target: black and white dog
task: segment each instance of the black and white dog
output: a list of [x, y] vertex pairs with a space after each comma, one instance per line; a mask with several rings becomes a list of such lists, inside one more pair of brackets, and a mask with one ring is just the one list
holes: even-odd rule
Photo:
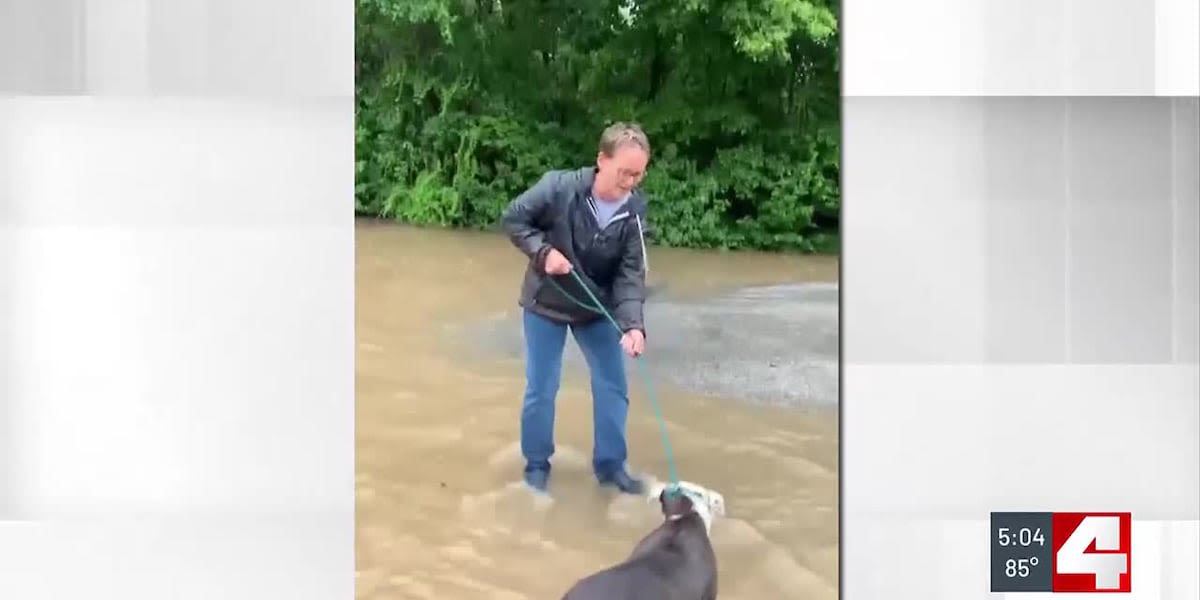
[[647, 499], [660, 504], [664, 522], [640, 541], [626, 560], [580, 580], [570, 588], [562, 600], [715, 600], [717, 596], [717, 562], [709, 536], [713, 518], [725, 514], [724, 500], [721, 494], [688, 482], [680, 482], [675, 490], [658, 483]]

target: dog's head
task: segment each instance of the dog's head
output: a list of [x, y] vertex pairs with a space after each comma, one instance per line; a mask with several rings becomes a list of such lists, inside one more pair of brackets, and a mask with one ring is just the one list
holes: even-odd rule
[[690, 482], [679, 482], [676, 487], [661, 482], [654, 485], [648, 500], [652, 502], [657, 501], [660, 505], [665, 519], [676, 519], [693, 512], [699, 515], [705, 524], [706, 531], [710, 531], [712, 522], [715, 517], [725, 516], [725, 506], [723, 496], [719, 493]]

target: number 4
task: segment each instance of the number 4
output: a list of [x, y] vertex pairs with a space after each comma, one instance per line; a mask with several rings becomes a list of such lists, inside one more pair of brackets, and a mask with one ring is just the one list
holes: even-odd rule
[[[1095, 578], [1095, 588], [1102, 590], [1120, 588], [1120, 576], [1128, 572], [1128, 554], [1119, 551], [1121, 547], [1121, 532], [1119, 516], [1087, 516], [1065, 541], [1056, 554], [1056, 572], [1060, 574], [1092, 574]], [[1096, 553], [1085, 552], [1094, 540]]]

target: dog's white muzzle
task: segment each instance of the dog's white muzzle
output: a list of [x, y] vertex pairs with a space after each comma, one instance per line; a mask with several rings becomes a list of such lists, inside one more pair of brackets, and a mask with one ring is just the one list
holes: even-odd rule
[[[722, 494], [694, 483], [681, 480], [677, 485], [679, 491], [686, 495], [691, 499], [694, 509], [701, 517], [705, 524], [706, 531], [711, 531], [712, 520], [716, 517], [725, 517], [725, 502]], [[648, 502], [657, 503], [663, 492], [672, 485], [670, 483], [658, 482], [651, 486]]]

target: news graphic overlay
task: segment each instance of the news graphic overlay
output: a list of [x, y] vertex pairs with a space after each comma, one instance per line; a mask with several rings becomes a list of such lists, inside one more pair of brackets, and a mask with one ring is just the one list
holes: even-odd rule
[[991, 592], [1101, 592], [1130, 593], [1131, 555], [1131, 513], [992, 512], [990, 516], [991, 556]]

